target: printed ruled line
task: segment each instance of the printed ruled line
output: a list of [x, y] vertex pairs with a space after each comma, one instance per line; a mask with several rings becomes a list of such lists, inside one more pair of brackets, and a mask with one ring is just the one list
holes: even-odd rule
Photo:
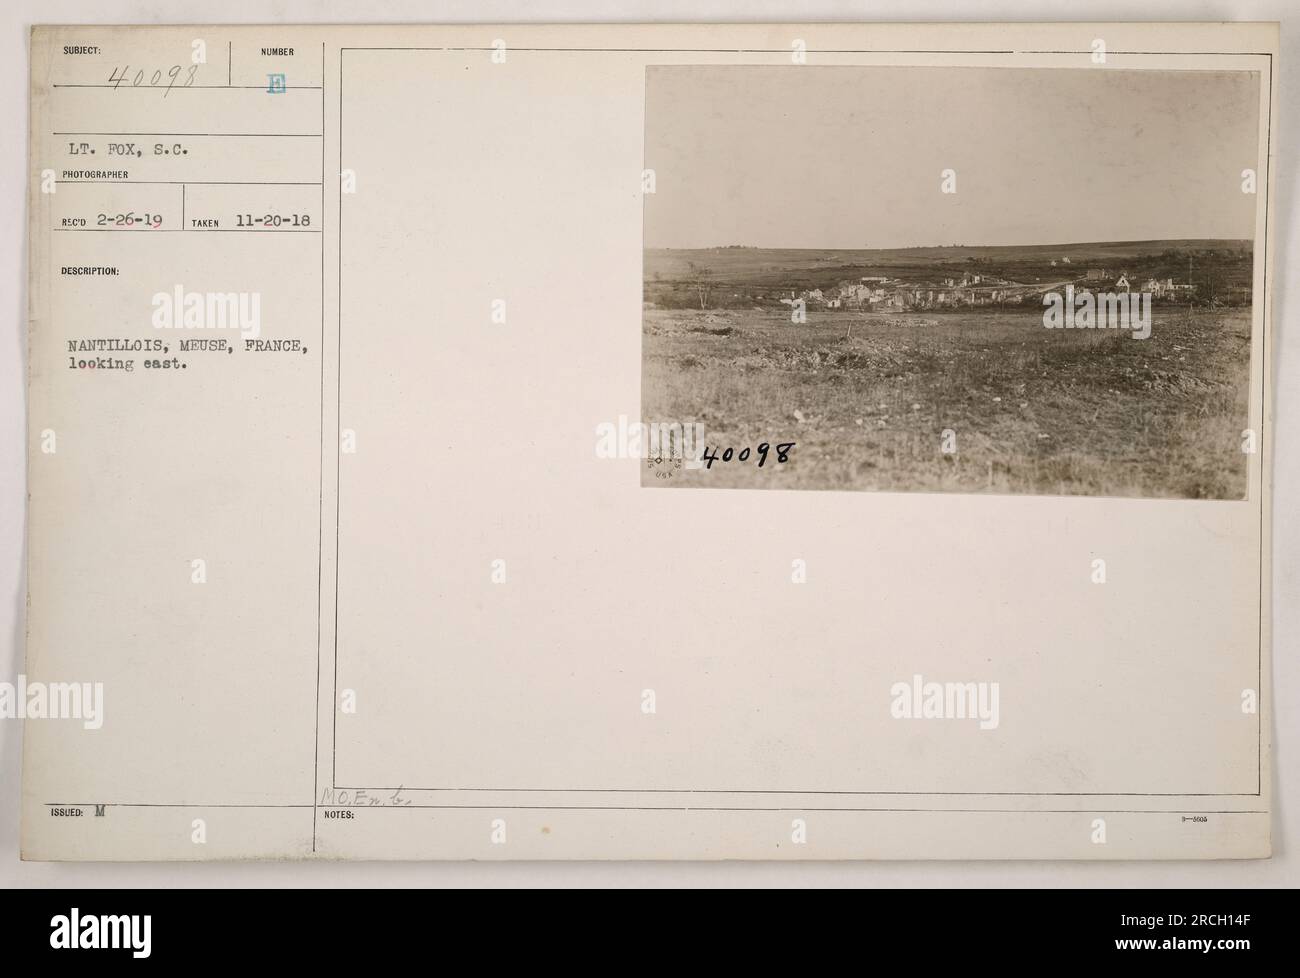
[[1220, 797], [1243, 798], [1259, 797], [1257, 792], [1077, 792], [1055, 791], [978, 791], [866, 790], [862, 791], [811, 789], [767, 789], [600, 788], [569, 787], [559, 788], [447, 787], [437, 788], [402, 785], [396, 787], [384, 786], [355, 787], [335, 784], [332, 790], [374, 793], [414, 792], [467, 793], [572, 793], [595, 794], [770, 795], [883, 796], [960, 797], [1053, 797], [1216, 798]]
[[[193, 85], [181, 87], [173, 87], [169, 90], [154, 86], [138, 86], [107, 83], [54, 83], [52, 88], [107, 89], [160, 93], [167, 90], [171, 94], [185, 91], [208, 90], [220, 91], [239, 90], [248, 90], [267, 91], [267, 85]], [[320, 91], [323, 86], [315, 85], [286, 85], [282, 91]]]
[[265, 234], [297, 234], [306, 235], [323, 233], [318, 230], [305, 229], [299, 230], [267, 228], [159, 228], [99, 228], [77, 227], [54, 227], [53, 231], [101, 233], [124, 233], [143, 234], [176, 233], [187, 231], [206, 233]]
[[[317, 851], [317, 802], [319, 798], [320, 762], [320, 714], [322, 635], [321, 627], [324, 535], [325, 395], [325, 289], [325, 256], [326, 244], [322, 236], [320, 251], [320, 328], [318, 354], [320, 362], [320, 431], [318, 461], [318, 551], [317, 574], [316, 671], [314, 700], [312, 852]], [[322, 138], [321, 145], [320, 215], [322, 226], [325, 213], [325, 197], [324, 178], [326, 170], [326, 148]], [[326, 93], [322, 87], [321, 98], [321, 132], [326, 128]], [[321, 75], [323, 84], [326, 77], [326, 43], [321, 41]]]
[[265, 137], [274, 138], [323, 138], [323, 134], [319, 133], [186, 133], [164, 132], [84, 132], [56, 131], [51, 134], [57, 136], [130, 136], [134, 137], [149, 136], [174, 137], [228, 137], [251, 138]]
[[[344, 51], [340, 48], [338, 64], [338, 113], [337, 117], [338, 143], [337, 169], [340, 173], [337, 190], [337, 267], [336, 388], [335, 421], [337, 426], [341, 426], [342, 380], [343, 349], [342, 345], [343, 279], [343, 248], [344, 214], [341, 172], [346, 158], [344, 152]], [[339, 645], [339, 567], [341, 499], [341, 443], [339, 438], [334, 438], [336, 457], [335, 463], [334, 578], [333, 631], [333, 667], [331, 751], [330, 785], [337, 785]]]
[[[557, 53], [610, 53], [757, 54], [790, 55], [790, 48], [761, 49], [755, 48], [642, 48], [552, 47], [509, 47], [508, 52]], [[942, 49], [823, 49], [810, 47], [807, 52], [821, 54], [943, 54], [1014, 55], [1032, 54], [1091, 55], [1093, 50]], [[493, 52], [496, 48], [481, 46], [346, 46], [340, 51], [368, 51]], [[1179, 56], [1205, 56], [1209, 55], [1271, 57], [1271, 52], [1221, 51], [1121, 51], [1108, 49], [1107, 54]], [[820, 65], [811, 67], [833, 68], [846, 66], [832, 65]]]
[[313, 804], [277, 803], [258, 804], [254, 803], [160, 803], [144, 802], [110, 803], [95, 802], [93, 803], [44, 803], [44, 807], [59, 808], [228, 808], [262, 809], [299, 808], [313, 808]]
[[214, 181], [192, 180], [178, 181], [156, 180], [57, 180], [55, 184], [74, 185], [177, 185], [234, 186], [321, 186], [321, 181]]

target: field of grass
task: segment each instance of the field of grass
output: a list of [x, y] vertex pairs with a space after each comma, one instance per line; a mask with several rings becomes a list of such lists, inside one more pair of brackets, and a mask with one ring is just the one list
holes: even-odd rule
[[[1247, 424], [1250, 311], [1155, 307], [1151, 337], [1143, 341], [1117, 330], [1047, 330], [1039, 308], [881, 314], [809, 310], [807, 324], [792, 324], [787, 310], [645, 310], [643, 329], [643, 421], [703, 422], [708, 446], [718, 452], [794, 441], [787, 463], [776, 463], [774, 449], [761, 469], [755, 459], [714, 462], [709, 470], [646, 466], [643, 485], [665, 486], [1016, 493], [1238, 499], [1246, 495], [1247, 456], [1241, 451], [1241, 433]], [[955, 435], [955, 453], [943, 452], [945, 428]]]

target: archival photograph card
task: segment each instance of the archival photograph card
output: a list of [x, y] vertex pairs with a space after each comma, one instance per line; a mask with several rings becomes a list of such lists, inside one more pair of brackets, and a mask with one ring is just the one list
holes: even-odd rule
[[36, 27], [31, 36], [28, 622], [24, 675], [3, 697], [24, 722], [23, 857], [32, 860], [431, 859], [1110, 859], [1260, 859], [1271, 854], [1270, 561], [1273, 126], [1278, 68], [1275, 24], [824, 25]]

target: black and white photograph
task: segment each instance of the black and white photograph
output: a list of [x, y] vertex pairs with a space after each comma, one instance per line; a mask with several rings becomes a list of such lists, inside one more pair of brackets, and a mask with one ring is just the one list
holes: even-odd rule
[[647, 69], [646, 166], [655, 188], [645, 196], [643, 415], [647, 425], [681, 425], [684, 451], [669, 437], [643, 473], [643, 486], [1010, 493], [1243, 500], [1253, 436], [1247, 429], [1255, 241], [1259, 75], [1247, 72], [940, 67], [654, 66]]

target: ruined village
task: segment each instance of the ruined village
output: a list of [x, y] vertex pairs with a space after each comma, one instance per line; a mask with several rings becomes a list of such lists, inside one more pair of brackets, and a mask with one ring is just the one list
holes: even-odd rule
[[1230, 248], [1189, 248], [1111, 256], [1104, 263], [1088, 257], [1088, 245], [1080, 256], [1038, 249], [1015, 255], [967, 253], [959, 249], [926, 249], [924, 254], [909, 255], [906, 250], [876, 256], [869, 253], [825, 254], [770, 264], [760, 260], [754, 249], [725, 248], [647, 256], [646, 308], [801, 307], [808, 310], [894, 313], [902, 311], [1040, 306], [1043, 294], [1070, 286], [1077, 292], [1150, 294], [1155, 302], [1227, 306], [1247, 305], [1250, 295], [1249, 267], [1242, 263], [1242, 253]]

